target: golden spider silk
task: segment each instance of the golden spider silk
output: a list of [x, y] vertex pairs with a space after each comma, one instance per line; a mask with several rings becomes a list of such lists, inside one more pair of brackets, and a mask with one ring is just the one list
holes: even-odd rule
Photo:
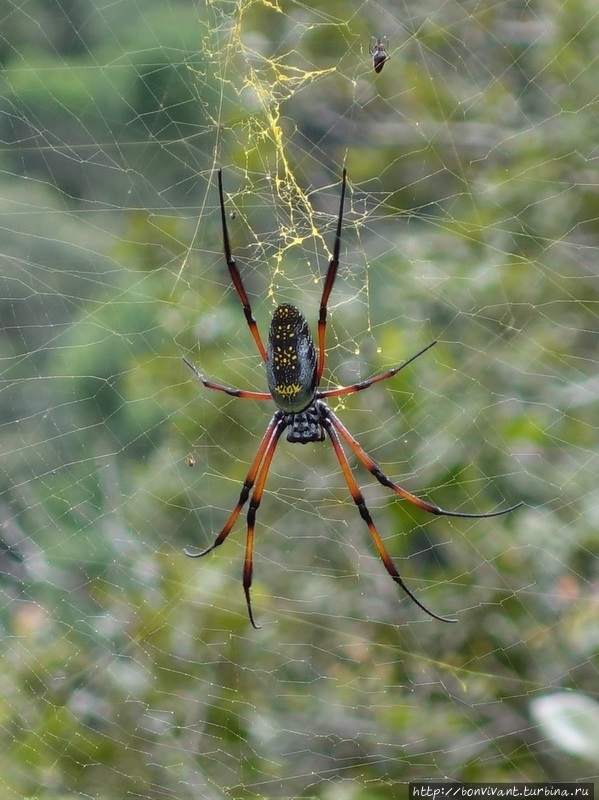
[[390, 57], [386, 49], [386, 44], [387, 40], [386, 37], [381, 38], [377, 37], [371, 37], [371, 41], [369, 47], [369, 53], [372, 57], [374, 70], [377, 74], [381, 72], [386, 62]]
[[257, 392], [227, 387], [205, 378], [187, 358], [182, 359], [205, 387], [239, 398], [274, 402], [276, 409], [267, 427], [243, 484], [238, 501], [225, 524], [210, 546], [200, 551], [185, 549], [186, 555], [193, 558], [204, 556], [222, 544], [231, 531], [244, 505], [249, 500], [246, 543], [243, 571], [243, 588], [251, 624], [257, 629], [250, 596], [253, 572], [253, 552], [255, 521], [276, 447], [284, 430], [288, 442], [304, 444], [324, 441], [328, 435], [353, 501], [369, 530], [378, 553], [389, 575], [418, 607], [432, 617], [443, 622], [457, 622], [430, 611], [405, 584], [390, 556], [376, 527], [352, 472], [343, 444], [347, 446], [377, 481], [410, 503], [434, 515], [470, 518], [494, 517], [508, 513], [523, 504], [485, 514], [467, 513], [444, 510], [417, 497], [389, 479], [324, 401], [325, 398], [344, 396], [367, 389], [373, 385], [391, 378], [434, 345], [435, 340], [398, 366], [350, 386], [321, 390], [319, 386], [325, 365], [325, 340], [328, 301], [338, 272], [347, 172], [343, 169], [340, 200], [333, 251], [325, 278], [320, 302], [317, 331], [318, 353], [305, 316], [292, 304], [282, 304], [275, 309], [269, 330], [268, 347], [264, 347], [242, 280], [231, 251], [223, 194], [222, 171], [218, 170], [218, 182], [224, 253], [231, 279], [241, 302], [248, 327], [266, 367], [268, 393]]

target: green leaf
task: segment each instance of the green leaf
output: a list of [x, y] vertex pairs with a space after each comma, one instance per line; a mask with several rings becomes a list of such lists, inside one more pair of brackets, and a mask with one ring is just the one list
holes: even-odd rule
[[561, 691], [554, 694], [542, 696], [531, 702], [531, 714], [544, 733], [558, 747], [568, 753], [599, 763], [599, 703], [581, 693]]

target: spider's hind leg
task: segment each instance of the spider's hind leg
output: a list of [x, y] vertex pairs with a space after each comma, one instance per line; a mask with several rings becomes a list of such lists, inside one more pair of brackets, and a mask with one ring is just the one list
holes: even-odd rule
[[346, 455], [343, 449], [336, 427], [333, 423], [333, 414], [327, 407], [323, 421], [323, 425], [329, 436], [352, 498], [368, 527], [379, 555], [388, 573], [391, 577], [417, 606], [434, 619], [448, 623], [456, 623], [457, 619], [440, 616], [433, 612], [420, 602], [404, 582], [399, 572], [395, 566], [375, 526], [362, 494], [354, 478]]
[[409, 492], [399, 485], [390, 480], [382, 471], [376, 462], [371, 458], [334, 413], [328, 408], [328, 417], [330, 422], [353, 451], [359, 460], [377, 480], [380, 484], [390, 489], [413, 505], [433, 515], [459, 518], [478, 519], [502, 516], [511, 512], [523, 505], [523, 501], [507, 508], [485, 513], [471, 513], [446, 510], [440, 507], [425, 501]]
[[265, 484], [280, 436], [287, 426], [287, 422], [284, 415], [275, 415], [275, 426], [265, 449], [264, 456], [258, 475], [257, 482], [249, 504], [247, 519], [247, 531], [243, 573], [243, 587], [246, 599], [248, 613], [252, 626], [257, 629], [260, 627], [256, 622], [253, 614], [250, 591], [253, 574], [253, 550], [255, 519], [261, 500]]
[[272, 441], [275, 430], [281, 425], [282, 415], [277, 411], [272, 418], [261, 441], [256, 454], [244, 481], [239, 498], [225, 525], [221, 530], [212, 544], [203, 550], [197, 551], [190, 548], [184, 548], [184, 554], [191, 558], [199, 558], [209, 553], [222, 544], [229, 534], [241, 511], [248, 499], [259, 469], [265, 456], [267, 450]]

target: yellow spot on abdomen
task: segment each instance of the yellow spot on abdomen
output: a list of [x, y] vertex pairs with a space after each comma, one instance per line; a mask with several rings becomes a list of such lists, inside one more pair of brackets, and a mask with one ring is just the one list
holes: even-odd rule
[[278, 384], [275, 388], [275, 392], [279, 395], [283, 397], [287, 397], [292, 398], [298, 395], [301, 390], [301, 386], [297, 383], [290, 384]]

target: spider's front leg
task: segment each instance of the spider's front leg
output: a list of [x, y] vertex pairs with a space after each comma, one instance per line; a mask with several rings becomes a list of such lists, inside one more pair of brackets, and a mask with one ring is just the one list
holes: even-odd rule
[[242, 304], [244, 313], [248, 326], [261, 356], [265, 362], [267, 358], [266, 351], [263, 344], [249, 301], [241, 276], [234, 259], [232, 255], [226, 217], [222, 179], [222, 170], [218, 169], [218, 183], [224, 253], [229, 272], [235, 288]]
[[347, 173], [344, 167], [342, 174], [342, 182], [340, 202], [332, 258], [331, 258], [325, 279], [320, 303], [318, 323], [318, 346], [317, 385], [320, 381], [323, 373], [325, 360], [325, 338], [327, 318], [327, 310], [329, 297], [335, 281], [339, 265], [340, 253], [340, 247]]

